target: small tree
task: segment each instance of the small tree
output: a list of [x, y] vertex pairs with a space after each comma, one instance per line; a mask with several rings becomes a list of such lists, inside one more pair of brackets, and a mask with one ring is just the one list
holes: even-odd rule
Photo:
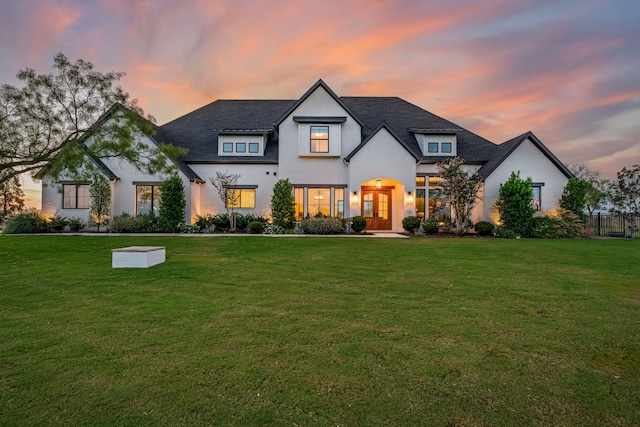
[[237, 184], [240, 175], [236, 174], [231, 174], [227, 171], [223, 173], [216, 171], [216, 177], [210, 177], [210, 180], [217, 192], [225, 207], [229, 219], [230, 227], [230, 231], [235, 231], [236, 227], [236, 222], [235, 207], [237, 207], [239, 203], [239, 192], [234, 188]]
[[96, 175], [89, 189], [91, 201], [89, 212], [89, 216], [91, 223], [97, 226], [97, 231], [100, 231], [100, 226], [104, 224], [108, 221], [110, 213], [111, 195], [111, 189], [109, 183], [105, 177], [101, 175]]
[[158, 227], [164, 232], [178, 232], [180, 224], [184, 223], [186, 202], [184, 187], [183, 183], [178, 175], [173, 175], [164, 181], [161, 186], [161, 194], [158, 218]]
[[500, 185], [498, 198], [495, 205], [499, 213], [501, 222], [503, 227], [512, 231], [521, 236], [526, 237], [530, 235], [535, 210], [532, 204], [533, 197], [532, 190], [532, 181], [530, 177], [523, 181], [520, 177], [520, 172], [516, 173], [512, 172], [508, 180], [504, 183]]
[[586, 202], [586, 194], [589, 183], [583, 180], [575, 178], [570, 178], [567, 183], [564, 189], [559, 203], [560, 207], [576, 214], [580, 219], [584, 220], [585, 218], [584, 210]]
[[459, 234], [464, 234], [468, 230], [470, 222], [471, 212], [479, 199], [478, 193], [482, 185], [482, 179], [478, 173], [471, 174], [463, 169], [464, 161], [458, 157], [454, 157], [435, 164], [438, 168], [441, 179], [439, 194], [447, 198], [451, 204], [455, 220], [455, 231]]
[[8, 217], [16, 213], [23, 211], [25, 207], [24, 200], [24, 192], [22, 188], [19, 176], [14, 176], [7, 181], [1, 182], [0, 180], [0, 223]]
[[295, 202], [293, 192], [293, 187], [288, 179], [280, 179], [274, 186], [271, 202], [272, 216], [274, 224], [287, 229], [292, 229], [295, 222]]
[[631, 237], [635, 237], [637, 226], [636, 220], [640, 215], [640, 165], [635, 165], [628, 170], [625, 166], [621, 171], [617, 172], [617, 176], [611, 188], [611, 199], [612, 207], [610, 211], [615, 214], [620, 215], [628, 221]]
[[586, 188], [585, 199], [585, 207], [590, 217], [593, 215], [594, 211], [603, 209], [609, 197], [609, 188], [611, 184], [608, 180], [601, 178], [599, 171], [593, 171], [583, 164], [581, 165], [570, 165], [569, 168], [576, 178], [586, 181], [588, 184]]

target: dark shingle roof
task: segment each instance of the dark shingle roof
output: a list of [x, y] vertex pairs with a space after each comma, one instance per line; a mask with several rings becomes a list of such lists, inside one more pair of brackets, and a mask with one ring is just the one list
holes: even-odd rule
[[564, 164], [558, 160], [549, 149], [530, 131], [495, 146], [491, 157], [488, 162], [483, 165], [478, 171], [481, 177], [485, 179], [502, 164], [502, 162], [526, 140], [529, 139], [567, 178], [575, 177]]
[[[463, 128], [402, 99], [397, 97], [340, 97], [343, 101], [367, 126], [370, 131], [377, 128], [383, 121], [413, 151], [415, 156], [426, 162], [436, 162], [442, 160], [442, 156], [423, 156], [417, 141], [412, 131], [429, 132], [436, 132], [445, 130], [457, 133], [457, 154], [468, 163], [482, 163], [488, 161], [495, 145], [489, 141]], [[369, 136], [366, 129], [363, 139]]]
[[[181, 159], [186, 162], [205, 162], [225, 160], [231, 160], [235, 162], [254, 162], [277, 161], [278, 157], [277, 146], [277, 135], [274, 131], [274, 124], [286, 110], [290, 108], [296, 101], [292, 100], [218, 100], [170, 122], [160, 127], [166, 142], [189, 149], [187, 155]], [[267, 134], [268, 138], [263, 157], [247, 156], [218, 156], [218, 135], [223, 134], [239, 134], [237, 133], [254, 134]]]

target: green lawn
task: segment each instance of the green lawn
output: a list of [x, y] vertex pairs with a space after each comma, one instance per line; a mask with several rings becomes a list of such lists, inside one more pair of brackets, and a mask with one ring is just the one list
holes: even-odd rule
[[[625, 426], [640, 425], [640, 240], [372, 239], [368, 238], [162, 237], [0, 236], [0, 425], [238, 425], [400, 426], [525, 425]], [[148, 269], [111, 269], [111, 249], [131, 245], [165, 245], [168, 262]]]

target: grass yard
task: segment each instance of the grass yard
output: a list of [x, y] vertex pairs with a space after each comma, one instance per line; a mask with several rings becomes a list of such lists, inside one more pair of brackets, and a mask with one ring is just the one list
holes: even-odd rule
[[[181, 425], [388, 426], [413, 425], [460, 426], [492, 425], [640, 426], [640, 240], [372, 239], [368, 238], [160, 237], [0, 236], [0, 426], [47, 425]], [[111, 269], [111, 249], [131, 245], [165, 245], [168, 262], [148, 269]]]

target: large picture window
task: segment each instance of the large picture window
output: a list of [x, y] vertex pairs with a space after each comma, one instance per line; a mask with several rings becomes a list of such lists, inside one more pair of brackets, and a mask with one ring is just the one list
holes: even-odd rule
[[331, 202], [330, 198], [331, 188], [309, 188], [308, 212], [310, 216], [315, 216], [321, 214], [324, 216], [331, 216]]
[[63, 209], [89, 209], [89, 184], [63, 184]]
[[313, 153], [329, 153], [329, 126], [311, 126], [310, 129], [311, 134], [310, 141], [311, 141], [310, 150]]
[[228, 188], [226, 198], [227, 201], [226, 206], [228, 208], [240, 208], [253, 209], [255, 208], [256, 192], [256, 188]]
[[143, 215], [152, 213], [157, 214], [158, 212], [161, 196], [160, 185], [136, 185], [136, 215]]

